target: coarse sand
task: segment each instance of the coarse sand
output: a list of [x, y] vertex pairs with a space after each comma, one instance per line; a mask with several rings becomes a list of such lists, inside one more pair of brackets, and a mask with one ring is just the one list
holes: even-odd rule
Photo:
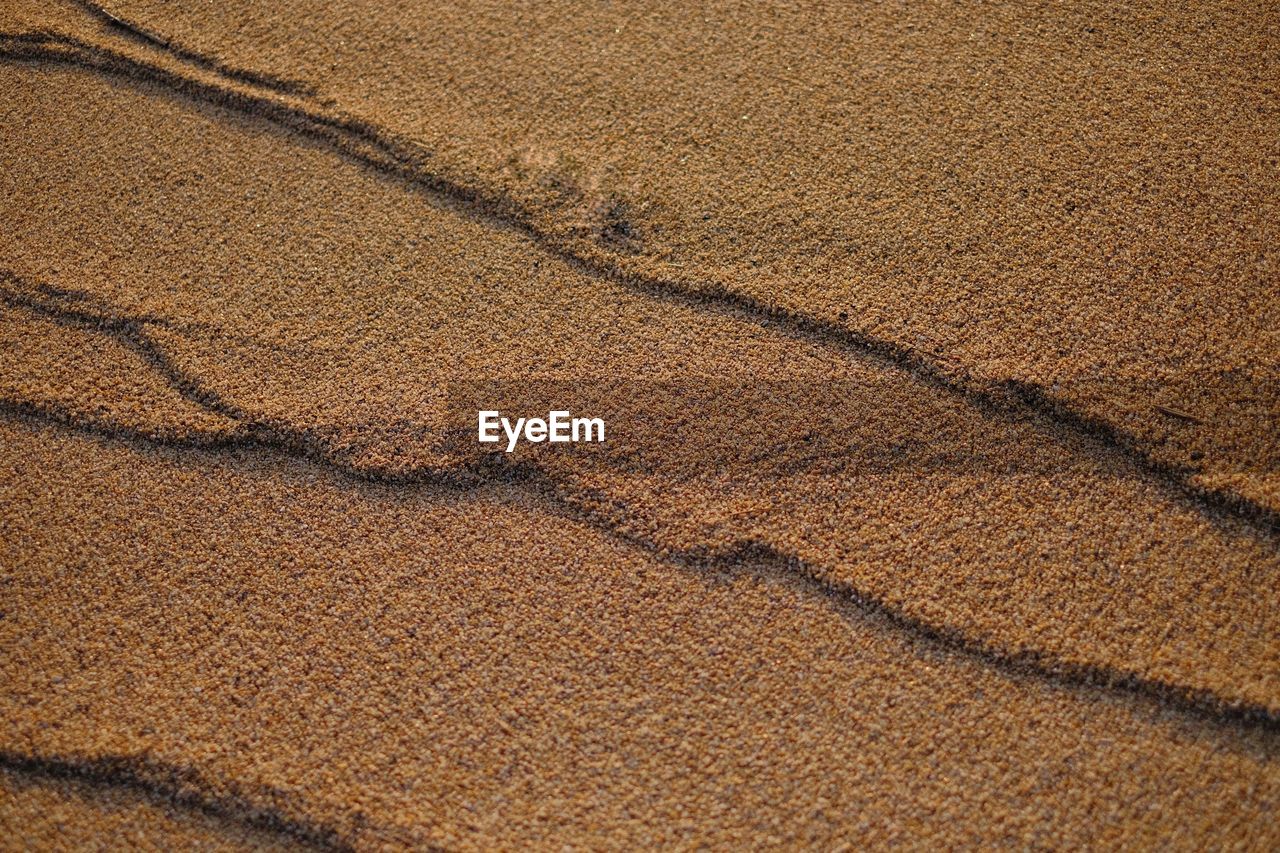
[[[0, 837], [18, 847], [314, 845], [327, 847], [986, 846], [1276, 847], [1280, 801], [1280, 203], [1280, 16], [1273, 9], [999, 6], [677, 7], [298, 4], [287, 12], [246, 0], [181, 10], [166, 2], [19, 2], [0, 13], [0, 557]], [[499, 449], [475, 442], [477, 410], [527, 414], [565, 408], [609, 422], [604, 445]]]
[[[1272, 3], [880, 4], [544, 4], [302, 2], [279, 7], [248, 0], [188, 7], [163, 0], [114, 0], [106, 17], [90, 3], [18, 1], [9, 30], [28, 39], [9, 48], [144, 76], [290, 124], [520, 225], [560, 252], [659, 290], [703, 293], [810, 324], [986, 395], [1003, 396], [1082, 420], [1188, 482], [1274, 516], [1280, 509], [1280, 448], [1257, 437], [1280, 430], [1280, 290], [1275, 283], [1280, 258], [1280, 16]], [[181, 44], [234, 73], [190, 61], [163, 43]]]
[[1202, 846], [1224, 838], [1261, 848], [1273, 841], [1280, 786], [1274, 730], [1160, 707], [1144, 697], [1061, 683], [926, 639], [754, 560], [715, 571], [660, 557], [561, 512], [544, 498], [502, 483], [479, 490], [363, 483], [314, 464], [264, 452], [149, 448], [12, 420], [3, 426], [14, 469], [3, 521], [19, 544], [8, 595], [16, 607], [3, 621], [5, 751], [92, 769], [105, 761], [137, 784], [269, 812], [307, 838], [366, 846], [829, 846], [856, 835], [863, 843]]
[[126, 848], [147, 850], [178, 849], [209, 851], [284, 851], [297, 846], [271, 829], [259, 828], [239, 814], [225, 817], [206, 802], [194, 801], [176, 807], [169, 796], [146, 790], [143, 786], [124, 784], [108, 775], [85, 774], [64, 766], [14, 762], [0, 769], [0, 794], [5, 804], [3, 812], [4, 847], [37, 850]]

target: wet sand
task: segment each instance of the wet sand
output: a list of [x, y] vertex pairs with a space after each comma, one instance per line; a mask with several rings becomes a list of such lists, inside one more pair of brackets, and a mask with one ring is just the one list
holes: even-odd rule
[[[1275, 266], [1274, 72], [1251, 57], [1275, 41], [1273, 12], [1071, 13], [881, 9], [824, 20], [781, 12], [638, 13], [487, 10], [465, 24], [440, 10], [305, 8], [287, 21], [233, 4], [191, 15], [155, 2], [98, 8], [70, 3], [1, 12], [1, 178], [7, 213], [0, 291], [4, 599], [0, 755], [14, 791], [0, 818], [17, 824], [55, 800], [68, 815], [23, 837], [74, 847], [133, 828], [147, 837], [368, 847], [932, 844], [1274, 846], [1280, 791], [1280, 541], [1275, 498], [1280, 428]], [[476, 409], [566, 407], [608, 415], [606, 445], [489, 452], [474, 440]]]

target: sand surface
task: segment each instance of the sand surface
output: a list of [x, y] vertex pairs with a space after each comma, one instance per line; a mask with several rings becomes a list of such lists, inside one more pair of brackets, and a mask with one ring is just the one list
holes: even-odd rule
[[[1265, 847], [1280, 796], [1273, 730], [1170, 709], [1145, 698], [1056, 681], [939, 644], [753, 559], [716, 571], [661, 557], [565, 514], [549, 499], [503, 483], [477, 490], [361, 483], [310, 462], [261, 451], [155, 450], [25, 422], [9, 422], [4, 443], [20, 461], [5, 524], [24, 544], [9, 589], [22, 606], [4, 619], [6, 749], [91, 769], [113, 760], [118, 774], [220, 803], [251, 802], [313, 838], [367, 846], [648, 845], [831, 845], [855, 835], [869, 843], [1205, 844], [1226, 836]], [[70, 512], [80, 514], [74, 530], [57, 526]]]
[[[788, 9], [452, 8], [307, 3], [287, 13], [245, 1], [186, 10], [165, 2], [15, 4], [0, 15], [0, 189], [7, 225], [0, 237], [0, 619], [1, 821], [26, 827], [25, 845], [84, 847], [127, 833], [188, 844], [435, 847], [954, 845], [1272, 847], [1280, 842], [1280, 325], [1277, 16], [1270, 10], [881, 7], [801, 14]], [[604, 414], [612, 432], [605, 445], [495, 452], [474, 442], [477, 407], [536, 413], [553, 406]]]
[[261, 828], [226, 816], [206, 804], [194, 801], [176, 806], [168, 795], [147, 790], [145, 786], [124, 784], [116, 777], [79, 773], [65, 766], [15, 762], [0, 770], [0, 793], [6, 802], [0, 824], [6, 848], [44, 850], [69, 849], [93, 850], [130, 849], [156, 850], [176, 848], [207, 851], [289, 850], [294, 846], [289, 838], [272, 829]]

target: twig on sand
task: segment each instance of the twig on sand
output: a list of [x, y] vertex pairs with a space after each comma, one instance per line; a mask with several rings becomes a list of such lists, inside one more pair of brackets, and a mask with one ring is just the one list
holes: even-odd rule
[[1192, 423], [1197, 424], [1202, 424], [1201, 419], [1187, 412], [1171, 407], [1159, 404], [1154, 404], [1155, 410], [1167, 416]]

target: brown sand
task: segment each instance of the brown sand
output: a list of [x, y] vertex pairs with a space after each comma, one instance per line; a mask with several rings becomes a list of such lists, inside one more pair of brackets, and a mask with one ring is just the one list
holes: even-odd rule
[[[501, 28], [457, 29], [437, 12], [429, 35], [394, 46], [415, 15], [316, 9], [285, 23], [237, 10], [180, 17], [159, 6], [121, 5], [134, 33], [78, 5], [8, 11], [0, 115], [0, 174], [8, 214], [0, 308], [5, 616], [2, 753], [8, 767], [56, 766], [315, 843], [470, 846], [897, 842], [1274, 846], [1280, 689], [1280, 539], [1276, 525], [1275, 290], [1263, 243], [1275, 180], [1252, 177], [1237, 196], [1186, 195], [1178, 176], [1122, 182], [1090, 200], [1089, 227], [1050, 215], [1048, 196], [1080, 189], [1069, 157], [1037, 155], [1038, 180], [1061, 183], [1024, 196], [1016, 235], [991, 212], [1030, 140], [1083, 127], [1078, 104], [1043, 99], [1116, 51], [1155, 58], [1150, 33], [1185, 25], [1174, 16], [1139, 27], [1072, 64], [1019, 66], [1022, 97], [978, 111], [1000, 122], [943, 126], [929, 110], [974, 106], [966, 58], [926, 69], [906, 53], [955, 40], [942, 19], [806, 23], [808, 36], [853, 35], [784, 75], [797, 30], [755, 20], [751, 64], [725, 21], [634, 15], [611, 36], [595, 13], [544, 20], [535, 38], [497, 48]], [[607, 410], [614, 433], [605, 448], [483, 456], [473, 441], [476, 402], [500, 399], [525, 412], [567, 403]], [[873, 100], [855, 119], [877, 132], [843, 143], [803, 117], [831, 108], [835, 68], [860, 68], [860, 91], [915, 92], [912, 111]], [[1233, 85], [1217, 101], [1169, 106], [1228, 111], [1264, 79], [1229, 32], [1195, 43], [1221, 55], [1181, 71], [1187, 86], [1228, 71]], [[713, 122], [720, 108], [764, 118], [781, 106], [763, 78], [803, 88], [772, 128], [743, 119], [709, 143], [668, 113], [635, 127], [642, 103]], [[710, 45], [641, 75], [632, 60], [664, 29]], [[1014, 26], [1030, 41], [987, 45], [1010, 63], [1061, 31], [983, 12], [984, 33]], [[859, 164], [878, 214], [853, 213], [863, 202], [818, 178], [821, 163]], [[1239, 119], [1232, 157], [1253, 156], [1266, 111]], [[1205, 307], [1215, 307], [1195, 341], [1159, 337]], [[1004, 122], [1024, 128], [1003, 159], [980, 153]], [[558, 31], [558, 85], [529, 51]], [[613, 91], [616, 128], [582, 102]], [[1107, 156], [1155, 157], [1137, 135]], [[1173, 267], [1191, 302], [1164, 301]], [[1270, 18], [1259, 12], [1249, 43], [1265, 46]], [[715, 111], [692, 83], [720, 80]], [[524, 87], [580, 97], [531, 101]], [[1103, 249], [1113, 272], [1089, 270]]]
[[139, 786], [122, 785], [119, 779], [108, 776], [87, 778], [82, 774], [73, 776], [66, 767], [24, 765], [0, 768], [0, 795], [6, 805], [0, 813], [0, 830], [5, 848], [39, 850], [77, 849], [103, 851], [122, 848], [148, 850], [177, 849], [211, 851], [284, 850], [297, 846], [277, 831], [245, 823], [240, 815], [222, 815], [201, 802], [175, 807], [171, 800]]
[[[295, 82], [288, 92], [213, 73], [66, 0], [33, 13], [15, 7], [13, 33], [50, 32], [43, 51], [210, 87], [207, 93], [247, 92], [264, 108], [508, 218], [558, 250], [656, 289], [704, 293], [820, 327], [852, 347], [877, 349], [965, 388], [1081, 420], [1179, 479], [1274, 518], [1280, 510], [1280, 451], [1272, 437], [1280, 428], [1280, 288], [1275, 287], [1280, 229], [1280, 63], [1280, 20], [1273, 4], [1073, 4], [1071, 9], [1008, 3], [998, 9], [964, 3], [750, 11], [739, 6], [539, 4], [538, 10], [513, 11], [504, 3], [454, 6], [310, 2], [278, 9], [250, 0], [213, 4], [195, 13], [165, 0], [120, 0], [109, 5], [115, 17], [230, 66]], [[103, 46], [108, 53], [69, 48], [67, 38]]]
[[125, 777], [202, 792], [213, 802], [245, 801], [320, 839], [450, 847], [694, 844], [829, 845], [842, 838], [874, 843], [1205, 844], [1221, 838], [1260, 848], [1273, 843], [1280, 786], [1274, 731], [1168, 710], [1140, 697], [1055, 682], [949, 649], [749, 559], [717, 572], [663, 560], [571, 517], [517, 486], [475, 490], [364, 484], [316, 465], [258, 452], [158, 451], [11, 420], [3, 436], [17, 467], [4, 524], [24, 542], [9, 587], [17, 608], [0, 624], [8, 650], [3, 703], [7, 749], [89, 767], [111, 758]]

